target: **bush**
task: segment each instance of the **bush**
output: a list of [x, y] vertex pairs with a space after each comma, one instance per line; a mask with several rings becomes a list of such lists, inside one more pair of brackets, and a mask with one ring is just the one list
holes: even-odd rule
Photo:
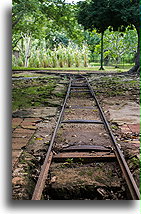
[[[61, 44], [58, 47], [53, 49], [54, 50], [48, 49], [44, 48], [46, 47], [38, 48], [39, 49], [32, 48], [31, 51], [30, 56], [28, 60], [28, 67], [38, 67], [36, 68], [42, 67], [46, 68], [47, 67], [73, 67], [78, 67], [83, 66], [87, 67], [89, 62], [89, 51], [87, 47], [88, 46], [83, 45], [82, 49], [75, 45], [69, 44], [67, 47]], [[20, 56], [18, 60], [13, 56], [12, 59], [12, 66], [14, 67], [18, 67], [24, 66], [24, 62], [25, 60], [23, 56], [24, 55]]]

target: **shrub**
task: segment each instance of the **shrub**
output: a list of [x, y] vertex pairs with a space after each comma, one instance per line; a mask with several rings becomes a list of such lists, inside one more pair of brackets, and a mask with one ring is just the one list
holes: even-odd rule
[[[30, 52], [30, 56], [28, 60], [28, 67], [38, 67], [36, 68], [42, 67], [46, 68], [47, 67], [58, 67], [56, 66], [62, 67], [66, 66], [67, 67], [73, 67], [71, 66], [78, 67], [83, 66], [87, 67], [88, 66], [89, 58], [89, 51], [87, 46], [85, 45], [81, 48], [76, 45], [74, 46], [73, 44], [69, 43], [67, 47], [61, 44], [56, 48], [56, 47], [53, 49], [46, 49], [45, 46], [36, 48], [32, 47]], [[24, 66], [24, 63], [25, 59], [24, 54], [20, 54], [22, 55], [17, 60], [15, 56], [12, 57], [12, 66], [16, 67], [20, 66], [18, 67]]]

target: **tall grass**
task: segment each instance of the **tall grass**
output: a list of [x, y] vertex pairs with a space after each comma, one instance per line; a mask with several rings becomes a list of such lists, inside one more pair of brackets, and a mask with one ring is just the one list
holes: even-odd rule
[[[89, 63], [89, 51], [87, 46], [85, 45], [81, 46], [83, 47], [78, 47], [76, 44], [75, 46], [70, 43], [67, 47], [61, 44], [57, 47], [52, 50], [50, 49], [46, 49], [45, 45], [41, 46], [43, 47], [37, 47], [39, 48], [32, 47], [30, 51], [30, 56], [28, 60], [28, 67], [38, 67], [36, 68], [42, 67], [46, 68], [47, 67], [62, 67], [60, 68], [67, 67], [87, 67]], [[14, 67], [18, 66], [20, 67], [24, 66], [24, 60], [23, 55], [22, 53], [18, 59], [17, 60], [15, 56], [12, 57], [12, 66]]]

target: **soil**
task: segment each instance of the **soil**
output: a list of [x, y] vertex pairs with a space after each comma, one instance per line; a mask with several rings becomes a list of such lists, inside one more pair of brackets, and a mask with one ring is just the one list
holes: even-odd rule
[[[140, 160], [140, 142], [139, 117], [140, 119], [139, 110], [139, 102], [140, 86], [139, 88], [140, 81], [138, 76], [126, 76], [122, 75], [116, 76], [109, 75], [106, 76], [96, 77], [93, 75], [90, 79], [91, 83], [96, 91], [96, 95], [102, 106], [104, 112], [106, 116], [110, 123], [113, 132], [119, 145], [121, 148], [131, 171], [139, 188], [140, 186], [139, 178]], [[130, 125], [134, 125], [139, 128], [135, 130], [129, 129]]]
[[[62, 124], [59, 130], [55, 139], [54, 148], [55, 152], [62, 148], [67, 147], [70, 145], [97, 145], [98, 141], [98, 145], [111, 146], [111, 143], [103, 124], [73, 124], [69, 123], [71, 124]], [[76, 93], [78, 94], [74, 94], [68, 99], [67, 104], [67, 108], [64, 113], [64, 117], [63, 120], [75, 119], [92, 120], [96, 120], [101, 121], [101, 119], [97, 108], [94, 99], [89, 95], [91, 94]], [[76, 103], [79, 108], [79, 106], [88, 107], [94, 107], [94, 109], [80, 109], [74, 108], [73, 110], [73, 106], [76, 105]], [[80, 80], [79, 83], [81, 82]]]
[[[56, 122], [58, 116], [58, 112], [62, 103], [65, 90], [66, 90], [66, 85], [61, 86], [59, 92], [59, 87], [57, 87], [57, 93], [62, 96], [58, 96], [55, 91], [54, 95], [51, 93], [55, 90], [56, 80], [59, 84], [60, 81], [66, 81], [65, 78], [53, 76], [47, 76], [41, 79], [23, 79], [13, 81], [13, 109], [16, 109], [13, 111], [12, 128], [13, 128], [12, 139], [13, 143], [12, 144], [13, 167], [12, 178], [12, 185], [13, 189], [12, 194], [12, 200], [30, 200], [42, 165], [48, 148], [49, 144]], [[45, 96], [47, 88], [51, 88], [49, 96], [49, 102], [46, 102], [47, 97]], [[38, 91], [42, 85], [43, 86], [42, 91], [44, 93], [40, 96], [41, 90], [38, 96]], [[35, 90], [37, 93], [38, 98], [38, 106], [34, 94]], [[35, 99], [34, 103], [30, 102], [33, 98]], [[53, 87], [51, 86], [53, 82]]]
[[99, 146], [111, 146], [111, 142], [109, 137], [104, 128], [103, 125], [99, 124], [89, 125], [91, 124], [74, 124], [70, 125], [66, 124], [64, 126], [64, 123], [58, 131], [58, 133], [55, 139], [54, 148], [55, 151], [57, 151], [63, 148], [74, 145], [97, 145], [97, 142]]
[[116, 165], [115, 163], [92, 163], [92, 165], [75, 163], [75, 164], [64, 162], [66, 163], [60, 164], [52, 163], [50, 173], [51, 178], [44, 191], [44, 196], [49, 195], [48, 199], [51, 200], [88, 200], [111, 200], [124, 199], [126, 194], [124, 188], [121, 192], [122, 181], [121, 177], [117, 177], [117, 173], [115, 169]]
[[77, 98], [76, 100], [76, 96], [75, 98], [73, 97], [72, 97], [68, 100], [67, 105], [67, 106], [71, 106], [70, 107], [75, 105], [76, 106], [81, 106], [90, 107], [95, 106], [95, 100], [94, 102], [93, 98], [89, 98], [89, 100], [84, 97], [79, 97], [79, 102]]
[[[120, 180], [117, 173], [119, 167], [118, 163], [114, 163], [114, 168], [111, 162], [106, 169], [106, 163], [100, 163], [96, 162], [92, 164], [85, 166], [80, 160], [81, 164], [78, 168], [73, 167], [73, 159], [66, 159], [66, 164], [62, 165], [58, 164], [52, 164], [50, 170], [50, 177], [47, 184], [47, 189], [44, 193], [48, 199], [65, 199], [69, 200], [80, 199], [98, 199], [98, 194], [96, 190], [104, 186], [108, 189], [112, 189], [115, 185], [116, 189], [115, 193], [113, 193], [112, 197], [104, 192], [104, 194], [101, 193], [101, 199], [114, 199], [118, 200], [127, 198], [127, 196], [123, 190], [123, 180], [121, 175]], [[57, 134], [53, 148], [56, 153], [63, 151], [64, 148], [69, 148], [70, 146], [91, 145], [95, 145], [108, 147], [112, 146], [110, 139], [103, 125], [95, 124], [73, 124], [62, 124]], [[67, 109], [64, 114], [64, 120], [81, 118], [84, 119], [94, 120], [95, 119], [100, 120], [100, 116], [97, 110], [87, 109], [73, 109], [72, 105], [82, 106], [85, 98], [85, 104], [91, 102], [92, 106], [95, 106], [95, 102], [91, 99], [90, 101], [90, 95], [82, 93], [81, 94], [77, 93], [72, 95], [68, 102], [68, 108], [70, 105], [70, 109]], [[89, 193], [89, 197], [87, 198], [85, 193], [89, 185]], [[118, 194], [118, 189], [119, 187], [120, 197]], [[101, 165], [99, 166], [97, 170], [97, 165]], [[83, 196], [82, 197], [81, 192], [83, 192]], [[82, 177], [79, 175], [83, 175]]]
[[74, 120], [78, 119], [91, 120], [100, 120], [100, 118], [99, 113], [97, 109], [68, 109], [64, 111], [66, 112], [65, 113], [64, 120], [72, 120], [70, 119]]
[[[49, 116], [40, 117], [41, 121], [37, 122], [35, 133], [26, 146], [21, 151], [18, 163], [13, 171], [13, 200], [30, 200], [42, 165], [48, 148], [50, 139], [60, 110], [66, 88], [67, 79], [61, 76], [49, 75], [44, 78], [40, 79], [13, 80], [13, 87], [14, 91], [13, 98], [14, 112], [13, 116], [22, 117], [19, 115], [27, 111], [31, 118], [31, 113], [36, 109], [52, 107], [56, 106], [58, 108]], [[69, 159], [62, 163], [52, 163], [50, 172], [43, 195], [43, 200], [53, 200], [57, 199], [74, 200], [78, 199], [87, 200], [119, 200], [128, 199], [127, 189], [118, 166], [117, 162], [103, 163], [100, 162], [87, 164], [80, 161], [73, 163], [73, 159]], [[121, 76], [90, 75], [89, 79], [93, 87], [96, 91], [96, 95], [103, 109], [113, 131], [118, 143], [122, 149], [128, 163], [129, 167], [133, 174], [138, 186], [139, 186], [139, 142], [139, 132], [125, 132], [123, 126], [128, 122], [127, 117], [132, 115], [129, 121], [133, 124], [138, 122], [139, 87], [139, 78], [135, 76], [130, 77], [121, 75]], [[61, 124], [60, 128], [55, 139], [54, 152], [58, 153], [64, 148], [74, 145], [101, 145], [111, 147], [111, 142], [102, 124]], [[93, 98], [87, 93], [81, 93], [81, 97], [73, 92], [67, 103], [67, 107], [63, 119], [66, 120], [73, 119], [100, 120]], [[27, 97], [24, 102], [18, 103], [19, 96]], [[125, 120], [121, 116], [122, 112], [127, 112], [125, 109], [129, 110]], [[34, 98], [35, 92], [33, 86], [41, 92]], [[79, 106], [87, 107], [87, 109], [75, 109]], [[114, 113], [114, 109], [117, 114], [116, 118]], [[122, 120], [122, 124], [119, 120], [119, 116]], [[21, 125], [20, 121], [17, 128]], [[93, 106], [94, 109], [88, 109]], [[28, 89], [32, 86], [32, 90]], [[135, 114], [133, 112], [133, 105]], [[62, 86], [62, 81], [64, 85]]]

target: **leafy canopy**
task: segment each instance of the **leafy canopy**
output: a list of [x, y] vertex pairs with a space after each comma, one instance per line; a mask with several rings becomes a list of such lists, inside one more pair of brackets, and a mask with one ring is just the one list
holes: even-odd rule
[[98, 32], [103, 32], [110, 26], [112, 27], [114, 31], [121, 30], [119, 31], [124, 31], [130, 24], [131, 28], [133, 24], [138, 30], [139, 26], [139, 0], [88, 0], [90, 1], [80, 2], [79, 1], [78, 22], [83, 25], [85, 29], [94, 30], [92, 29], [96, 28]]

